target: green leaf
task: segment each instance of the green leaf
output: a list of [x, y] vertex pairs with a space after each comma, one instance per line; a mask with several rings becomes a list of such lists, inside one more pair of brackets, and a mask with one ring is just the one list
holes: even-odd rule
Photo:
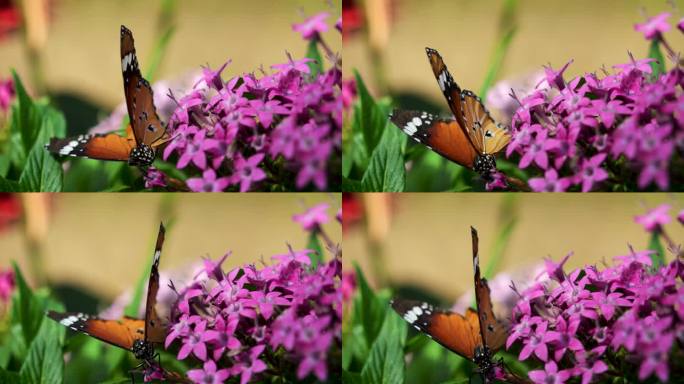
[[387, 311], [380, 333], [371, 348], [369, 357], [361, 372], [361, 376], [364, 383], [386, 383], [391, 384], [404, 382], [404, 373], [405, 367], [403, 350], [407, 331], [406, 324], [402, 318], [391, 311]]
[[13, 295], [12, 302], [12, 324], [21, 326], [21, 334], [26, 345], [30, 345], [37, 333], [44, 316], [41, 304], [28, 285], [16, 263], [12, 262], [13, 266], [16, 286], [16, 291]]
[[362, 192], [364, 191], [362, 182], [357, 180], [352, 180], [345, 177], [343, 177], [342, 182], [342, 191], [345, 192]]
[[660, 233], [657, 231], [653, 231], [649, 242], [648, 249], [656, 252], [651, 255], [652, 263], [652, 268], [656, 269], [664, 265], [665, 263], [664, 257], [665, 255], [664, 249], [660, 240]]
[[342, 375], [342, 382], [346, 384], [358, 384], [363, 382], [359, 373], [352, 372], [346, 371], [348, 370], [343, 370]]
[[648, 57], [656, 60], [650, 63], [652, 70], [652, 75], [656, 78], [658, 77], [666, 71], [665, 66], [665, 60], [662, 53], [660, 47], [659, 39], [655, 39], [651, 41], [649, 49]]
[[385, 129], [382, 138], [380, 142], [371, 155], [370, 163], [362, 179], [362, 186], [364, 191], [381, 192], [403, 192], [405, 185], [405, 171], [403, 155], [402, 153], [406, 138], [398, 129]]
[[19, 182], [12, 180], [8, 180], [4, 178], [0, 177], [0, 191], [3, 192], [24, 192], [24, 190], [20, 184]]
[[11, 149], [16, 166], [21, 167], [28, 153], [33, 146], [38, 135], [42, 119], [42, 105], [35, 104], [28, 94], [20, 78], [13, 69], [12, 72], [16, 95], [16, 100], [12, 107], [10, 129], [12, 137]]
[[38, 334], [31, 344], [27, 358], [24, 362], [20, 371], [20, 375], [23, 381], [29, 383], [62, 383], [64, 370], [64, 360], [62, 354], [61, 345], [64, 339], [65, 328], [58, 323], [50, 320], [44, 317], [40, 317], [44, 320]]
[[30, 152], [28, 158], [26, 166], [21, 175], [19, 183], [24, 190], [29, 191], [52, 192], [60, 192], [62, 189], [62, 169], [60, 164], [51, 156], [49, 152], [40, 145], [35, 145]]
[[311, 232], [308, 240], [307, 249], [314, 250], [314, 252], [309, 254], [311, 261], [312, 265], [314, 268], [323, 262], [323, 250], [320, 241], [318, 237], [318, 230]]
[[379, 107], [369, 92], [358, 71], [354, 70], [358, 96], [358, 101], [355, 103], [352, 128], [352, 132], [361, 132], [363, 135], [363, 140], [368, 153], [372, 153], [380, 139], [384, 128], [388, 120], [388, 110], [384, 108]]
[[173, 26], [168, 26], [162, 33], [155, 43], [153, 50], [148, 62], [148, 68], [145, 72], [146, 78], [151, 84], [156, 76], [159, 67], [162, 62], [170, 41], [171, 37], [173, 36], [174, 30]]
[[370, 287], [364, 275], [359, 266], [354, 264], [358, 286], [358, 293], [354, 301], [353, 313], [355, 318], [354, 322], [362, 325], [364, 334], [368, 345], [372, 344], [376, 338], [380, 329], [384, 315], [389, 306], [382, 306], [375, 294]]
[[312, 76], [317, 76], [318, 74], [323, 72], [323, 64], [322, 57], [318, 48], [317, 39], [313, 39], [309, 42], [306, 57], [312, 59], [314, 60], [308, 63]]
[[6, 369], [0, 369], [0, 383], [7, 384], [21, 384], [22, 382], [18, 373], [5, 370]]

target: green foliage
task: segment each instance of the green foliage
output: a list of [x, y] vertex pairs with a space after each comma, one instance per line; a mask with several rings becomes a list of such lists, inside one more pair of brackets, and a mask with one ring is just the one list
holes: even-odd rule
[[12, 71], [16, 92], [16, 99], [12, 106], [8, 129], [8, 134], [0, 145], [0, 190], [7, 191], [21, 192], [25, 191], [56, 192], [62, 190], [62, 172], [60, 164], [48, 154], [43, 147], [50, 137], [65, 135], [65, 122], [63, 114], [48, 104], [46, 100], [32, 100], [28, 94], [18, 75]]
[[343, 327], [343, 354], [342, 361], [344, 382], [365, 384], [378, 383], [400, 383], [404, 381], [405, 368], [404, 357], [404, 348], [406, 340], [407, 327], [405, 322], [390, 309], [389, 302], [389, 292], [375, 292], [371, 289], [362, 272], [357, 265], [356, 270], [359, 288], [357, 294], [354, 298], [350, 316], [345, 316], [345, 319], [350, 319]]
[[654, 270], [659, 268], [665, 264], [665, 252], [660, 239], [661, 236], [659, 231], [653, 231], [648, 245], [648, 249], [655, 251], [651, 256], [652, 262], [652, 267]]
[[61, 348], [64, 342], [65, 328], [47, 318], [44, 314], [48, 310], [64, 310], [61, 305], [48, 296], [48, 292], [44, 290], [32, 291], [15, 263], [14, 268], [16, 288], [12, 296], [9, 328], [6, 334], [0, 334], [0, 354], [1, 358], [0, 377], [0, 383], [61, 383], [64, 370], [64, 361]]
[[648, 57], [656, 60], [650, 63], [653, 72], [652, 75], [656, 78], [662, 74], [666, 72], [665, 64], [665, 60], [661, 51], [660, 47], [660, 43], [658, 39], [652, 40], [649, 48]]

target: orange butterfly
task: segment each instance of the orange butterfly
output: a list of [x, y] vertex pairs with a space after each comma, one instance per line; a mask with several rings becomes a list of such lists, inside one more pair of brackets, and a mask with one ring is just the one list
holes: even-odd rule
[[52, 138], [46, 146], [46, 150], [58, 155], [84, 157], [102, 160], [126, 161], [133, 166], [150, 166], [155, 158], [157, 149], [170, 139], [157, 114], [153, 101], [153, 92], [149, 82], [142, 77], [138, 64], [132, 31], [121, 25], [121, 62], [125, 96], [130, 123], [126, 130], [126, 138], [115, 133], [103, 134], [91, 134], [68, 138]]
[[156, 310], [156, 298], [159, 287], [159, 274], [158, 270], [162, 246], [164, 241], [165, 227], [160, 224], [148, 285], [145, 320], [127, 317], [117, 320], [105, 320], [86, 314], [74, 312], [61, 313], [53, 311], [46, 313], [50, 318], [75, 331], [83, 333], [115, 346], [131, 351], [137, 359], [142, 360], [142, 364], [149, 364], [157, 355], [154, 349], [154, 344], [163, 343], [167, 334], [166, 328], [159, 317]]
[[[495, 378], [495, 369], [503, 364], [492, 360], [494, 355], [504, 344], [507, 336], [507, 331], [505, 325], [495, 317], [490, 296], [490, 291], [486, 279], [480, 277], [478, 249], [478, 238], [477, 231], [471, 226], [475, 291], [476, 297], [477, 311], [469, 308], [464, 315], [433, 307], [428, 303], [410, 300], [394, 299], [391, 303], [392, 308], [412, 326], [448, 349], [473, 362], [477, 365], [479, 372], [487, 382]], [[504, 370], [508, 381], [515, 382], [518, 378]]]
[[453, 162], [473, 170], [482, 175], [486, 180], [496, 167], [495, 155], [506, 147], [511, 139], [511, 133], [509, 128], [495, 121], [481, 101], [473, 92], [461, 89], [450, 74], [439, 53], [434, 49], [426, 48], [426, 52], [430, 62], [433, 73], [447, 101], [455, 119], [443, 119], [426, 112], [395, 110], [390, 117], [391, 121], [410, 137]]

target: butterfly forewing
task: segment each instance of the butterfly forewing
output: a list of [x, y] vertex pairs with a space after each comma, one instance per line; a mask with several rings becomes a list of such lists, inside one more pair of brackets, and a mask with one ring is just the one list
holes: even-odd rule
[[426, 47], [426, 52], [434, 75], [443, 94], [446, 99], [449, 106], [456, 119], [461, 127], [466, 127], [463, 118], [463, 110], [461, 100], [461, 95], [462, 91], [458, 84], [454, 80], [447, 68], [441, 56], [437, 50]]
[[502, 347], [506, 338], [506, 330], [504, 324], [497, 320], [494, 314], [491, 299], [490, 291], [486, 279], [481, 278], [479, 263], [479, 242], [477, 232], [472, 226], [471, 228], [474, 274], [474, 279], [477, 309], [477, 312], [483, 345], [487, 346], [493, 353]]
[[124, 91], [129, 117], [137, 144], [143, 144], [152, 146], [167, 137], [166, 133], [157, 114], [153, 99], [153, 91], [148, 81], [143, 78], [140, 71], [132, 33], [122, 24], [121, 29], [121, 62], [124, 85]]
[[154, 255], [152, 266], [148, 283], [147, 299], [146, 304], [145, 331], [145, 340], [154, 343], [163, 343], [166, 337], [166, 332], [161, 320], [158, 315], [156, 309], [156, 299], [159, 288], [159, 274], [158, 270], [161, 252], [164, 240], [165, 232], [164, 226], [160, 224]]
[[468, 168], [472, 167], [474, 158], [477, 154], [474, 148], [470, 143], [456, 120], [447, 120], [426, 112], [395, 110], [390, 118], [393, 123], [414, 140], [427, 146], [434, 151], [450, 160]]
[[430, 304], [419, 301], [396, 299], [391, 304], [393, 309], [411, 325], [419, 331], [424, 333], [448, 349], [470, 360], [474, 358], [475, 347], [482, 344], [477, 313], [471, 309], [467, 310], [465, 316], [453, 312], [436, 309]]
[[117, 320], [106, 320], [97, 318], [86, 314], [74, 312], [61, 313], [49, 311], [47, 315], [54, 320], [67, 327], [75, 331], [83, 333], [108, 343], [128, 350], [132, 349], [135, 340], [142, 340], [144, 337], [144, 332], [145, 323], [143, 320], [128, 318], [124, 318]]

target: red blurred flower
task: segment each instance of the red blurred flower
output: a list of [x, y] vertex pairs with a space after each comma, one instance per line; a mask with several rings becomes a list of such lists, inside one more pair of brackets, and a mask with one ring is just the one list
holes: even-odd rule
[[0, 41], [10, 33], [18, 29], [20, 25], [21, 19], [19, 11], [12, 0], [0, 0]]
[[363, 208], [361, 203], [358, 199], [357, 196], [351, 193], [343, 193], [342, 210], [342, 225], [343, 233], [347, 231], [351, 226], [359, 222], [363, 216]]
[[342, 17], [343, 20], [342, 25], [342, 33], [343, 41], [349, 37], [354, 33], [360, 31], [363, 21], [363, 15], [358, 5], [355, 0], [343, 0], [343, 4]]
[[17, 196], [9, 193], [0, 193], [0, 232], [7, 228], [10, 224], [19, 219], [21, 212], [21, 204]]

